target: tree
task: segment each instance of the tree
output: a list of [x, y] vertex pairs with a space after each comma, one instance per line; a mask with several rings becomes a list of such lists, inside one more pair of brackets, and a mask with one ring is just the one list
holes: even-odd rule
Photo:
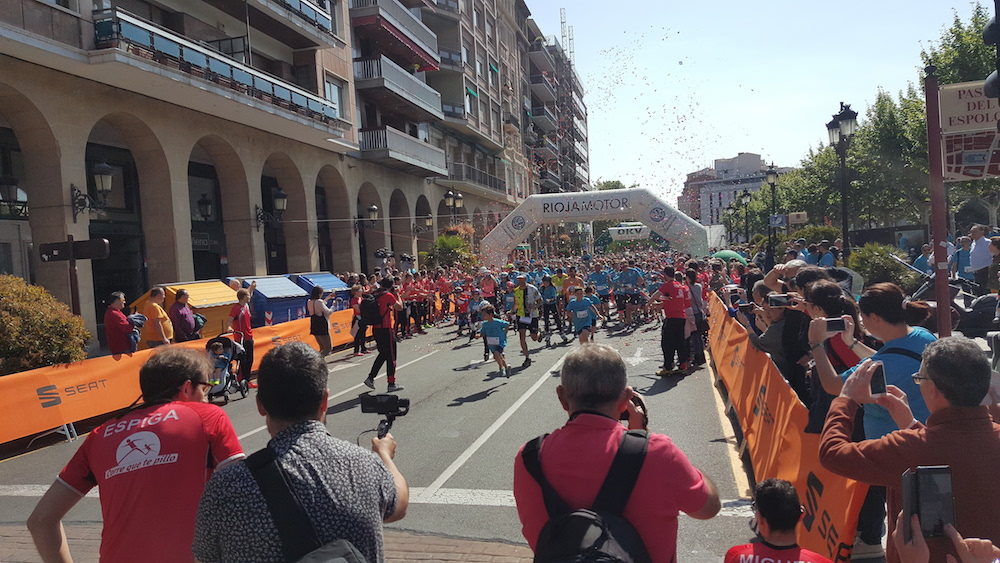
[[422, 258], [426, 258], [434, 267], [450, 267], [454, 265], [469, 267], [476, 263], [476, 259], [469, 247], [468, 241], [459, 236], [451, 235], [446, 234], [438, 237], [435, 241], [432, 251], [420, 253]]
[[90, 337], [80, 317], [72, 314], [66, 304], [57, 300], [42, 287], [28, 284], [21, 278], [0, 274], [0, 357], [0, 376], [56, 364], [80, 361], [87, 357], [85, 346]]

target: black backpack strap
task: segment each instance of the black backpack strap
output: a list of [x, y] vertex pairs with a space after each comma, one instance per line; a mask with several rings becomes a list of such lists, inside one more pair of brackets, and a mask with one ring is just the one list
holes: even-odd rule
[[273, 451], [269, 446], [247, 457], [246, 462], [264, 497], [281, 539], [282, 551], [286, 561], [295, 561], [321, 546], [312, 523], [301, 504], [292, 491], [284, 473], [276, 459]]
[[648, 433], [644, 430], [629, 430], [622, 436], [622, 440], [617, 453], [593, 505], [593, 510], [597, 512], [607, 512], [621, 516], [635, 485], [644, 460], [648, 444]]
[[883, 354], [894, 354], [908, 357], [918, 362], [922, 362], [922, 354], [913, 351], [908, 349], [896, 347], [878, 349], [878, 353]]
[[570, 508], [554, 489], [545, 477], [541, 467], [539, 454], [542, 442], [549, 434], [545, 434], [526, 443], [522, 450], [522, 460], [527, 470], [539, 485], [542, 491], [544, 501], [550, 518], [562, 514], [570, 512]]

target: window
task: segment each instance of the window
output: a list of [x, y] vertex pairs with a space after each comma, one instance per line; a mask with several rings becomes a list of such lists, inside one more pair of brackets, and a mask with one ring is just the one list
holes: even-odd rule
[[341, 117], [343, 113], [341, 113], [343, 98], [343, 83], [339, 80], [329, 76], [325, 78], [324, 97], [336, 107], [334, 109], [337, 117]]
[[470, 64], [471, 59], [470, 55], [470, 51], [467, 45], [463, 45], [461, 49], [462, 61], [466, 64]]
[[478, 57], [476, 59], [476, 75], [481, 77], [484, 71], [484, 67], [482, 58]]
[[473, 9], [473, 27], [475, 28], [479, 27], [482, 21], [482, 17], [481, 13], [479, 9]]

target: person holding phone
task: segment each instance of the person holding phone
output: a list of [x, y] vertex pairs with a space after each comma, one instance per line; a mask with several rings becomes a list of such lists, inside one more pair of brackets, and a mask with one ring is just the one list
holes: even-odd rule
[[[885, 396], [874, 398], [871, 392], [871, 381], [879, 362], [866, 360], [853, 370], [844, 383], [840, 395], [832, 404], [821, 439], [820, 460], [823, 466], [837, 474], [876, 486], [888, 487], [888, 513], [895, 515], [902, 509], [902, 474], [917, 466], [946, 465], [951, 469], [956, 531], [964, 535], [1000, 542], [1000, 487], [995, 486], [995, 469], [1000, 463], [1000, 425], [993, 422], [988, 407], [981, 405], [990, 385], [991, 371], [985, 355], [973, 340], [953, 335], [927, 344], [918, 369], [908, 377], [917, 390], [910, 395], [895, 385], [887, 385]], [[861, 406], [876, 405], [891, 416], [894, 426], [902, 429], [878, 438], [855, 443], [851, 439], [856, 412]], [[944, 561], [947, 554], [956, 555], [955, 546], [944, 537], [927, 538], [931, 561]], [[919, 421], [912, 407], [919, 401], [931, 412], [925, 424]], [[889, 563], [904, 561], [891, 541], [886, 558]], [[890, 519], [890, 535], [894, 531], [897, 519]], [[889, 363], [883, 366], [890, 381]]]

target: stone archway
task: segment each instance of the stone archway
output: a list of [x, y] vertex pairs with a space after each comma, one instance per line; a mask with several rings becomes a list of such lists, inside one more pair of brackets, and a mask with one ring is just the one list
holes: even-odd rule
[[343, 177], [337, 169], [331, 165], [326, 165], [319, 171], [316, 183], [317, 188], [323, 187], [327, 207], [321, 212], [326, 218], [326, 223], [320, 222], [321, 209], [319, 200], [316, 204], [317, 226], [317, 238], [326, 237], [330, 244], [332, 264], [331, 270], [335, 272], [353, 270], [354, 241], [353, 222], [350, 212], [350, 203], [346, 184]]
[[[428, 199], [425, 195], [421, 195], [416, 199], [415, 214], [415, 221], [418, 227], [418, 232], [415, 237], [417, 242], [417, 252], [428, 252], [432, 250], [434, 245], [434, 233], [433, 216], [430, 204]], [[433, 223], [428, 227], [425, 223], [425, 219], [430, 216]]]
[[[192, 227], [192, 254], [196, 279], [221, 279], [233, 273], [245, 274], [255, 272], [254, 263], [255, 248], [251, 243], [227, 244], [231, 241], [252, 241], [252, 219], [250, 215], [251, 204], [246, 169], [242, 160], [228, 141], [216, 135], [207, 135], [196, 141], [190, 152], [188, 164], [188, 198], [191, 211]], [[198, 207], [202, 197], [210, 201], [210, 213], [207, 218], [203, 217]], [[217, 261], [217, 271], [211, 271], [212, 260]]]
[[564, 194], [537, 194], [530, 196], [515, 209], [483, 239], [480, 255], [484, 263], [498, 265], [504, 263], [509, 253], [540, 225], [564, 221], [619, 220], [635, 220], [646, 224], [650, 229], [669, 241], [674, 248], [699, 257], [708, 253], [707, 231], [703, 226], [643, 188], [630, 189]]
[[[358, 219], [356, 224], [358, 231], [360, 262], [361, 272], [371, 274], [376, 266], [382, 266], [381, 260], [375, 258], [374, 254], [377, 250], [386, 246], [387, 240], [386, 218], [388, 211], [382, 201], [377, 189], [369, 182], [364, 182], [360, 188], [357, 199], [357, 215]], [[374, 221], [369, 221], [367, 209], [372, 205], [378, 206], [378, 218]]]
[[309, 206], [300, 171], [290, 156], [282, 152], [276, 152], [268, 156], [261, 171], [260, 184], [261, 207], [265, 213], [274, 214], [274, 197], [279, 188], [287, 195], [287, 207], [280, 220], [265, 222], [262, 228], [264, 235], [267, 274], [274, 275], [295, 272], [305, 272], [314, 271], [317, 260], [317, 251], [314, 233], [315, 223], [309, 219]]

